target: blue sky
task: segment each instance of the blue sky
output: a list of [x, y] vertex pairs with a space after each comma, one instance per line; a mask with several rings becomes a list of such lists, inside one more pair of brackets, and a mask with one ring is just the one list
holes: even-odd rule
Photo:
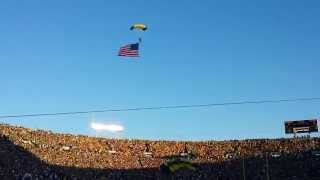
[[[59, 0], [43, 2], [39, 0], [21, 1], [3, 0], [0, 4], [0, 83], [0, 115], [55, 112], [171, 105], [213, 103], [305, 97], [320, 97], [320, 86], [317, 80], [319, 78], [320, 2], [314, 0], [304, 1], [294, 0], [246, 1], [218, 1], [206, 0], [199, 2], [188, 0], [182, 2], [169, 0], [155, 1], [109, 1]], [[1, 122], [61, 132], [94, 135], [88, 126], [93, 117], [98, 121], [121, 123], [125, 127], [125, 131], [115, 137], [160, 139], [203, 140], [241, 139], [245, 138], [284, 137], [283, 120], [318, 118], [320, 102], [300, 102], [294, 103], [230, 106], [207, 108], [129, 112], [105, 113], [69, 116], [43, 117], [1, 119]], [[140, 36], [144, 39], [141, 45], [141, 59], [122, 58], [116, 55], [120, 46], [137, 41]], [[137, 22], [146, 23], [150, 29], [145, 33], [133, 32], [129, 30], [130, 25]]]

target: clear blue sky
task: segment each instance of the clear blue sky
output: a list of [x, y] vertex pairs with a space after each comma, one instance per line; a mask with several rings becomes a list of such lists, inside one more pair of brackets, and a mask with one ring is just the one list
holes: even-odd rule
[[[316, 0], [303, 1], [299, 0], [237, 1], [190, 0], [182, 1], [163, 0], [159, 1], [128, 1], [107, 1], [61, 0], [43, 1], [37, 0], [21, 1], [5, 0], [0, 2], [0, 83], [0, 114], [49, 113], [54, 112], [169, 105], [215, 103], [240, 101], [305, 97], [320, 97], [319, 75], [320, 55], [320, 2]], [[98, 120], [121, 123], [127, 129], [119, 136], [129, 138], [200, 140], [213, 139], [217, 140], [246, 138], [284, 137], [283, 120], [302, 119], [319, 117], [319, 102], [291, 103], [216, 107], [210, 108], [108, 113], [68, 116], [1, 119], [1, 122], [61, 132], [92, 135], [93, 133], [88, 126], [93, 116]], [[127, 43], [135, 42], [140, 35], [144, 38], [141, 47], [141, 59], [120, 58], [116, 55], [119, 47]], [[130, 25], [137, 22], [146, 23], [150, 29], [144, 33], [129, 32]]]

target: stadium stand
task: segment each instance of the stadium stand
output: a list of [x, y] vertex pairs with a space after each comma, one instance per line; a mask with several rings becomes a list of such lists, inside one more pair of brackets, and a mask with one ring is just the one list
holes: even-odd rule
[[[89, 179], [186, 179], [196, 180], [201, 179], [226, 180], [248, 179], [257, 180], [268, 180], [273, 179], [289, 180], [298, 179], [315, 180], [320, 178], [320, 138], [257, 139], [253, 140], [211, 141], [197, 142], [169, 141], [157, 141], [98, 138], [65, 134], [59, 134], [48, 131], [37, 130], [0, 124], [0, 179], [47, 179], [51, 180], [60, 179], [64, 180]], [[166, 174], [159, 170], [160, 165], [168, 158], [181, 155], [185, 158], [189, 158], [188, 154], [192, 154], [192, 162], [196, 167], [198, 171], [181, 170], [173, 174]]]

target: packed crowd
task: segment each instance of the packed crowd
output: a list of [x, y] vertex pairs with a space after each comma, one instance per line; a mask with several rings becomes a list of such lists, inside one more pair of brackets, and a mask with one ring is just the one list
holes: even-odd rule
[[[252, 140], [216, 141], [195, 142], [128, 140], [122, 140], [60, 134], [44, 131], [11, 126], [2, 124], [0, 128], [0, 179], [124, 179], [216, 179], [220, 180], [249, 179], [255, 180], [274, 179], [320, 179], [320, 152], [316, 151], [320, 148], [320, 138], [266, 139]], [[181, 170], [174, 174], [163, 174], [158, 167], [171, 156], [181, 155], [183, 154], [193, 154], [192, 162], [197, 168], [196, 172]]]

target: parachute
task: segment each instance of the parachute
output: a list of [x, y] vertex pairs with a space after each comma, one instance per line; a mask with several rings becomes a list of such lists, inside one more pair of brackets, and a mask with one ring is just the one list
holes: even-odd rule
[[135, 24], [131, 26], [130, 29], [131, 30], [137, 29], [138, 30], [146, 31], [148, 29], [146, 25], [142, 24]]
[[182, 169], [188, 169], [194, 171], [196, 171], [196, 169], [192, 163], [188, 161], [184, 160], [176, 159], [175, 160], [171, 160], [164, 163], [160, 166], [160, 170], [165, 173], [174, 173], [179, 170]]
[[148, 29], [146, 25], [144, 24], [133, 24], [130, 28], [130, 30], [135, 30], [135, 29], [140, 31], [138, 32], [139, 31], [135, 31], [135, 33], [132, 33], [134, 34], [136, 33], [138, 36], [138, 42], [133, 44], [133, 43], [128, 44], [124, 46], [120, 47], [120, 49], [118, 53], [118, 56], [135, 57], [139, 57], [139, 46], [142, 42], [142, 38], [141, 37], [142, 33], [141, 31], [146, 31]]

